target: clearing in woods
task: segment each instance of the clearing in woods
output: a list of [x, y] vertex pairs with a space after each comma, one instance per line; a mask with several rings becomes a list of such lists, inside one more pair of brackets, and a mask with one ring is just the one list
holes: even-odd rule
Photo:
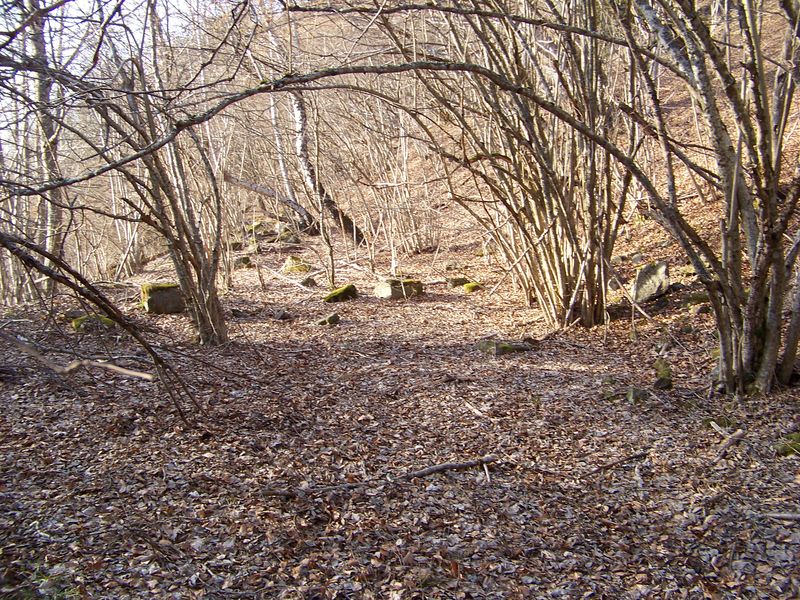
[[[146, 317], [137, 310], [134, 286], [111, 291], [182, 375], [205, 415], [183, 400], [198, 428], [183, 426], [160, 385], [91, 369], [58, 377], [4, 344], [0, 449], [0, 556], [3, 596], [11, 598], [341, 598], [704, 597], [793, 598], [800, 594], [797, 456], [778, 457], [775, 446], [800, 424], [796, 390], [737, 400], [707, 395], [714, 342], [712, 316], [685, 304], [697, 284], [651, 223], [630, 239], [649, 240], [643, 259], [667, 258], [680, 289], [644, 308], [653, 318], [637, 317], [633, 336], [628, 305], [621, 302], [609, 327], [547, 335], [536, 309], [523, 307], [507, 283], [492, 291], [505, 275], [494, 263], [476, 255], [479, 245], [444, 248], [438, 255], [420, 255], [403, 267], [427, 284], [424, 297], [385, 301], [370, 295], [377, 279], [357, 264], [340, 261], [336, 280], [358, 285], [360, 298], [336, 305], [322, 304], [323, 288], [308, 290], [275, 275], [289, 252], [260, 253], [262, 287], [256, 269], [239, 269], [225, 301], [233, 342], [220, 348], [197, 348], [186, 315]], [[76, 334], [63, 325], [43, 337], [39, 315], [16, 312], [4, 317], [44, 347], [114, 358], [119, 365], [147, 370], [141, 350], [113, 333]], [[529, 338], [532, 350], [495, 357], [476, 350], [476, 342], [487, 337], [517, 341]], [[674, 372], [674, 389], [655, 390], [654, 358], [664, 356]], [[462, 274], [485, 284], [477, 294], [447, 287], [443, 278]], [[300, 256], [319, 268], [324, 251], [306, 238]], [[314, 324], [335, 310], [341, 317], [336, 327]], [[629, 278], [635, 266], [628, 253], [617, 268]], [[142, 280], [166, 275], [154, 268]], [[70, 354], [49, 354], [67, 363]]]

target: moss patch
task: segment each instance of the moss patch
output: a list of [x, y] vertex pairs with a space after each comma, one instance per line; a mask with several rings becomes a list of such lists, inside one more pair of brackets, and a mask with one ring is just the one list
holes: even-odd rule
[[294, 273], [306, 273], [311, 270], [311, 266], [303, 261], [301, 258], [294, 256], [288, 256], [281, 269], [282, 272], [287, 274]]
[[654, 384], [654, 388], [661, 390], [668, 390], [673, 388], [672, 371], [667, 361], [663, 358], [659, 358], [654, 362], [653, 367], [656, 372], [656, 381]]
[[349, 284], [334, 290], [323, 298], [323, 302], [327, 302], [329, 303], [346, 301], [348, 300], [357, 298], [358, 294], [356, 286], [352, 284]]
[[71, 322], [72, 329], [77, 332], [83, 332], [100, 327], [110, 329], [115, 327], [115, 322], [111, 319], [102, 315], [90, 314], [85, 314], [73, 319]]
[[483, 284], [476, 282], [470, 282], [463, 284], [462, 288], [463, 288], [464, 292], [469, 294], [474, 293], [482, 289], [483, 289]]

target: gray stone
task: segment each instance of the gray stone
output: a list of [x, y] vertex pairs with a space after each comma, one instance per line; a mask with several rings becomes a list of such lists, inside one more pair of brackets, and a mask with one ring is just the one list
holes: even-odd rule
[[526, 341], [516, 342], [518, 341], [507, 341], [487, 339], [488, 340], [481, 340], [476, 346], [478, 350], [488, 355], [497, 356], [513, 353], [530, 351], [534, 348], [532, 344]]
[[451, 278], [446, 278], [446, 282], [449, 288], [456, 288], [461, 287], [466, 284], [470, 282], [471, 280], [465, 277], [455, 277]]
[[401, 299], [424, 294], [424, 287], [421, 281], [409, 279], [398, 280], [394, 279], [390, 279], [376, 285], [373, 291], [374, 295], [379, 298], [390, 299]]
[[233, 265], [234, 269], [249, 268], [253, 266], [252, 260], [251, 260], [250, 256], [244, 255], [246, 256], [241, 256], [234, 259]]
[[340, 321], [340, 317], [337, 313], [333, 313], [322, 319], [316, 322], [317, 325], [326, 326], [324, 325], [332, 326], [337, 325]]
[[178, 284], [143, 284], [141, 287], [141, 301], [142, 305], [147, 312], [151, 314], [175, 314], [183, 312], [186, 308], [185, 301]]
[[662, 261], [648, 264], [638, 270], [633, 286], [632, 295], [636, 303], [644, 303], [659, 297], [668, 291], [670, 283], [667, 263]]

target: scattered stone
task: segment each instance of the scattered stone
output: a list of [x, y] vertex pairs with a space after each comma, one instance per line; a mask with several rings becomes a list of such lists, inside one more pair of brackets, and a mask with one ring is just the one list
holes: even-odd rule
[[462, 288], [465, 293], [469, 294], [474, 293], [483, 289], [483, 285], [477, 282], [469, 282], [464, 284], [463, 284]]
[[616, 278], [611, 278], [608, 283], [608, 286], [610, 290], [615, 291], [621, 289], [621, 285], [620, 284]]
[[631, 255], [630, 255], [629, 259], [633, 264], [635, 266], [640, 264], [644, 262], [644, 257], [642, 253], [637, 252]]
[[101, 315], [93, 314], [82, 314], [82, 315], [71, 320], [71, 325], [74, 331], [79, 332], [95, 332], [112, 329], [116, 326], [115, 322], [109, 318]]
[[237, 318], [244, 318], [249, 316], [250, 315], [246, 312], [242, 310], [236, 308], [232, 308], [231, 313], [232, 317]]
[[154, 314], [175, 314], [183, 312], [186, 308], [186, 304], [178, 284], [166, 283], [160, 284], [142, 284], [141, 289], [141, 303], [147, 313]]
[[480, 340], [476, 346], [478, 350], [488, 355], [497, 356], [513, 353], [530, 351], [534, 349], [533, 345], [526, 341], [510, 341], [492, 340]]
[[274, 312], [273, 317], [275, 320], [282, 321], [292, 320], [293, 318], [291, 314], [283, 309], [278, 309]]
[[315, 323], [318, 325], [323, 326], [332, 326], [337, 325], [340, 321], [340, 317], [337, 313], [333, 313]]
[[233, 265], [234, 269], [250, 268], [253, 267], [253, 264], [250, 256], [245, 255], [235, 258]]
[[317, 282], [313, 277], [309, 276], [300, 281], [300, 285], [311, 288], [318, 287], [318, 283]]
[[686, 298], [682, 304], [686, 307], [691, 307], [691, 306], [709, 303], [710, 300], [707, 291], [691, 292]]
[[404, 279], [400, 280], [394, 279], [390, 279], [383, 282], [378, 283], [374, 288], [373, 292], [376, 297], [387, 299], [405, 299], [424, 294], [424, 287], [421, 281], [410, 279]]
[[467, 284], [471, 282], [471, 280], [467, 278], [463, 277], [454, 277], [452, 278], [447, 278], [446, 282], [449, 288], [455, 288], [462, 287]]
[[304, 262], [301, 258], [294, 256], [288, 256], [281, 269], [282, 272], [287, 274], [294, 273], [306, 273], [311, 270], [311, 266]]
[[239, 240], [235, 240], [230, 243], [230, 249], [234, 251], [240, 251], [243, 249], [244, 245], [243, 241]]
[[73, 308], [65, 311], [62, 315], [63, 321], [70, 323], [76, 319], [88, 314], [86, 311], [80, 308]]
[[670, 284], [667, 263], [663, 261], [651, 263], [639, 269], [636, 275], [632, 291], [632, 295], [636, 303], [644, 303], [657, 298], [661, 296], [667, 292]]
[[712, 309], [710, 305], [706, 304], [701, 304], [699, 305], [695, 305], [690, 308], [690, 313], [696, 316], [710, 314], [712, 313]]
[[633, 404], [637, 404], [646, 400], [649, 398], [650, 394], [648, 391], [643, 389], [634, 387], [630, 387], [627, 392], [626, 397], [629, 402]]
[[459, 267], [458, 263], [454, 262], [448, 262], [445, 266], [445, 271], [449, 272], [458, 270], [460, 268]]
[[270, 225], [269, 225], [264, 221], [258, 220], [253, 223], [246, 228], [246, 231], [250, 234], [258, 238], [269, 237], [274, 236], [275, 232]]
[[800, 431], [795, 433], [791, 433], [785, 436], [785, 441], [778, 446], [776, 450], [779, 456], [789, 456], [793, 454], [797, 454], [800, 455]]
[[356, 287], [352, 284], [348, 284], [344, 286], [334, 290], [323, 298], [323, 302], [333, 303], [345, 301], [357, 298], [358, 294]]
[[673, 385], [672, 372], [668, 362], [663, 357], [659, 357], [655, 361], [653, 366], [656, 372], [657, 378], [653, 386], [655, 389], [662, 390], [667, 390], [672, 389]]

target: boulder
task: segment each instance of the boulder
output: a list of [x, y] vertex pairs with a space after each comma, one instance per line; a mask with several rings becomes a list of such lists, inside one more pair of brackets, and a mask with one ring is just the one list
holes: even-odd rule
[[465, 293], [469, 294], [474, 293], [483, 289], [483, 285], [477, 282], [469, 282], [464, 284], [463, 284], [462, 288]]
[[183, 312], [186, 308], [186, 304], [178, 284], [166, 283], [160, 284], [142, 284], [141, 289], [141, 303], [147, 313], [154, 314], [174, 314]]
[[446, 282], [449, 288], [456, 288], [461, 287], [471, 282], [471, 280], [467, 278], [463, 277], [454, 277], [450, 278], [446, 278]]
[[348, 300], [358, 298], [358, 292], [354, 284], [349, 284], [336, 289], [323, 298], [323, 302], [331, 303], [347, 301]]
[[332, 326], [337, 325], [340, 321], [340, 317], [337, 313], [333, 313], [322, 319], [317, 321], [316, 324], [322, 326]]
[[114, 328], [116, 324], [112, 319], [101, 315], [93, 314], [83, 314], [71, 320], [71, 326], [75, 332], [86, 332], [101, 331]]
[[282, 272], [287, 274], [296, 273], [306, 273], [311, 270], [311, 266], [304, 262], [301, 258], [294, 256], [288, 256], [281, 269]]
[[673, 385], [672, 371], [667, 361], [662, 357], [660, 357], [655, 360], [653, 367], [656, 373], [657, 378], [653, 386], [655, 389], [664, 390], [672, 389]]
[[421, 281], [410, 279], [405, 279], [401, 280], [393, 279], [389, 279], [376, 285], [374, 289], [374, 295], [379, 298], [390, 299], [401, 299], [424, 294], [424, 287]]
[[252, 260], [251, 260], [250, 256], [244, 255], [246, 256], [241, 256], [234, 259], [233, 267], [236, 269], [249, 268], [253, 266]]
[[488, 340], [481, 340], [476, 346], [479, 351], [494, 356], [498, 356], [513, 353], [530, 351], [534, 348], [531, 343], [524, 341], [509, 341], [486, 339]]
[[638, 270], [636, 276], [631, 293], [636, 303], [644, 303], [659, 297], [667, 292], [670, 284], [667, 262], [660, 261], [648, 264]]

